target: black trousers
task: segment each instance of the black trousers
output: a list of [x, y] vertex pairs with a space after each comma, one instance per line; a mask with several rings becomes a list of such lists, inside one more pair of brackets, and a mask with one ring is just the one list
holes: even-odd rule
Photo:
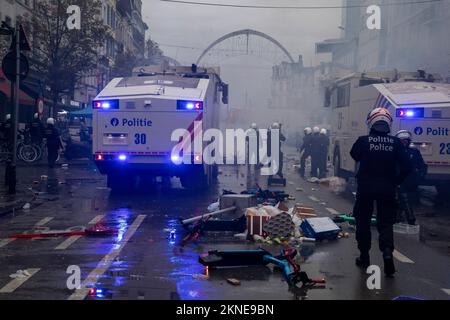
[[411, 223], [415, 223], [415, 217], [412, 202], [412, 200], [416, 194], [416, 192], [414, 191], [400, 190], [398, 196], [399, 202], [398, 219], [402, 222], [406, 220], [406, 222]]
[[303, 178], [305, 174], [305, 170], [306, 160], [309, 156], [310, 158], [310, 152], [305, 150], [302, 155], [300, 159], [300, 174]]
[[48, 145], [47, 144], [48, 152], [48, 164], [50, 168], [53, 168], [57, 159], [59, 150], [58, 146]]
[[397, 210], [397, 202], [394, 196], [389, 198], [372, 197], [367, 195], [358, 195], [354, 207], [353, 215], [354, 215], [356, 222], [356, 238], [358, 245], [358, 249], [362, 252], [369, 253], [371, 246], [371, 220], [374, 208], [374, 204], [376, 203], [376, 211], [377, 228], [379, 235], [379, 249], [382, 251], [389, 250], [393, 251], [394, 247], [393, 224], [394, 224]]

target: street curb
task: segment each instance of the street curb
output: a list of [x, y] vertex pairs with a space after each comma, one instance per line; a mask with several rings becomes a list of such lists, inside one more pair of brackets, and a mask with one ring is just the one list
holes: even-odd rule
[[23, 200], [19, 200], [21, 201], [17, 201], [15, 204], [4, 206], [5, 207], [0, 207], [0, 217], [2, 217], [13, 212], [17, 210], [21, 210], [23, 207], [28, 201]]

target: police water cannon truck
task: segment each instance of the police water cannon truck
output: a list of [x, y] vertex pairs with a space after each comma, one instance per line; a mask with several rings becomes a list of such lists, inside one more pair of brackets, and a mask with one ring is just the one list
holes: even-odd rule
[[[204, 130], [211, 128], [218, 128], [221, 103], [227, 103], [228, 86], [222, 82], [216, 70], [193, 67], [163, 67], [155, 66], [134, 68], [132, 77], [115, 78], [97, 95], [93, 102], [93, 157], [99, 171], [107, 176], [108, 186], [113, 189], [130, 189], [143, 183], [152, 181], [157, 177], [179, 177], [184, 188], [194, 189], [208, 187], [217, 175], [217, 167], [213, 164], [207, 164], [201, 161], [201, 154], [194, 154], [195, 150], [191, 148], [189, 154], [174, 155], [172, 151], [180, 141], [173, 141], [172, 133], [178, 129], [185, 129], [192, 141]], [[178, 161], [180, 157], [190, 157], [192, 161]]]
[[423, 71], [411, 72], [400, 72], [394, 71], [363, 73], [353, 73], [334, 81], [327, 87], [325, 100], [327, 107], [331, 107], [331, 142], [330, 155], [334, 165], [334, 175], [346, 178], [353, 177], [356, 170], [356, 165], [349, 153], [353, 144], [359, 136], [368, 134], [368, 129], [366, 123], [367, 114], [374, 108], [381, 107], [388, 109], [393, 117], [391, 135], [402, 129], [411, 132], [414, 146], [420, 150], [425, 161], [428, 165], [428, 173], [424, 185], [435, 185], [440, 194], [446, 193], [450, 196], [450, 84], [442, 83], [438, 75], [427, 74]]

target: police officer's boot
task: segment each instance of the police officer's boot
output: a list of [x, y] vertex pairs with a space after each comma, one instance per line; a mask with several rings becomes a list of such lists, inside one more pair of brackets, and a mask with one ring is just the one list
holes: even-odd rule
[[370, 257], [368, 252], [361, 252], [359, 257], [356, 258], [355, 263], [358, 267], [360, 267], [364, 269], [367, 269], [370, 265]]
[[387, 277], [391, 277], [395, 274], [396, 270], [394, 265], [394, 261], [392, 251], [391, 249], [386, 249], [383, 251], [384, 271], [384, 272]]

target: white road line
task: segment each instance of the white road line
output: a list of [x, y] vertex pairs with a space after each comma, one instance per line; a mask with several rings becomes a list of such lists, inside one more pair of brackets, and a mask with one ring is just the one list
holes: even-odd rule
[[40, 270], [39, 268], [32, 268], [25, 270], [31, 275], [21, 278], [16, 278], [12, 280], [2, 288], [0, 289], [0, 293], [11, 293], [13, 292]]
[[445, 292], [446, 294], [450, 295], [450, 289], [442, 288], [441, 290]]
[[[36, 228], [44, 226], [46, 224], [54, 218], [52, 217], [45, 217], [39, 221], [34, 225], [33, 229]], [[13, 238], [8, 238], [6, 239], [1, 239], [0, 242], [0, 248], [4, 247], [5, 246], [11, 242], [12, 242], [17, 239]]]
[[89, 292], [89, 287], [94, 287], [99, 278], [106, 272], [112, 263], [119, 254], [130, 239], [132, 237], [143, 221], [147, 215], [139, 215], [125, 233], [123, 238], [118, 247], [114, 246], [108, 254], [101, 260], [97, 266], [88, 276], [83, 282], [80, 289], [75, 290], [75, 292], [70, 296], [69, 296], [68, 300], [82, 300], [86, 297]]
[[401, 262], [406, 263], [414, 264], [414, 261], [413, 261], [404, 255], [402, 254], [398, 251], [394, 249], [393, 254], [394, 257]]
[[340, 213], [334, 209], [332, 208], [325, 208], [328, 212], [334, 215], [339, 215]]
[[313, 201], [318, 202], [321, 201], [314, 196], [309, 196], [309, 200], [310, 199]]
[[0, 248], [4, 247], [5, 246], [16, 239], [12, 238], [8, 238], [6, 239], [1, 239], [0, 242]]
[[104, 215], [98, 215], [92, 219], [89, 223], [90, 224], [96, 224], [104, 218]]
[[35, 227], [39, 227], [44, 225], [46, 224], [54, 218], [52, 217], [46, 217], [36, 223], [35, 226]]
[[[57, 250], [64, 250], [66, 249], [75, 242], [83, 236], [80, 235], [74, 235], [76, 236], [71, 236], [69, 237], [64, 241], [53, 249]], [[104, 215], [98, 215], [92, 219], [88, 224], [91, 225], [95, 224], [102, 220], [104, 217]]]
[[79, 235], [74, 235], [76, 236], [71, 236], [69, 237], [64, 241], [53, 249], [57, 250], [64, 250], [68, 248], [68, 247], [80, 238], [83, 236]]

